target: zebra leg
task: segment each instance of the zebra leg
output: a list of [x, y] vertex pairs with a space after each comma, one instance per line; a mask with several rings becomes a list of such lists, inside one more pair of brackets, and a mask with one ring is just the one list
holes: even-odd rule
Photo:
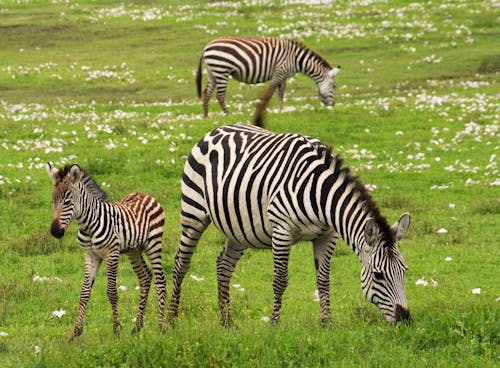
[[157, 245], [151, 246], [146, 250], [146, 254], [150, 260], [154, 275], [155, 279], [155, 288], [157, 293], [159, 306], [158, 309], [158, 324], [161, 331], [165, 330], [164, 329], [164, 313], [166, 297], [166, 282], [163, 271], [161, 257], [162, 246], [161, 237], [157, 239]]
[[222, 325], [227, 328], [231, 327], [233, 323], [231, 318], [230, 303], [230, 295], [229, 286], [232, 275], [233, 275], [236, 264], [244, 253], [246, 248], [227, 239], [223, 250], [219, 255], [217, 259], [218, 300], [219, 304], [219, 317]]
[[115, 336], [119, 336], [120, 324], [118, 313], [118, 306], [117, 279], [117, 275], [119, 255], [119, 251], [110, 251], [106, 256], [105, 261], [107, 272], [108, 281], [107, 288], [107, 295], [109, 300], [111, 304], [113, 316], [113, 329]]
[[332, 321], [331, 316], [330, 291], [330, 271], [331, 259], [335, 246], [338, 235], [334, 232], [333, 234], [316, 240], [313, 242], [314, 256], [316, 271], [316, 280], [320, 301], [320, 305], [321, 319], [323, 326], [327, 326]]
[[227, 85], [228, 80], [226, 79], [218, 79], [217, 82], [217, 96], [216, 96], [219, 103], [223, 112], [227, 115], [228, 114], [228, 110], [225, 103], [225, 96]]
[[285, 86], [285, 81], [284, 81], [278, 86], [279, 100], [279, 106], [280, 110], [282, 110], [284, 106], [284, 102]]
[[184, 218], [181, 221], [183, 225], [180, 245], [175, 257], [173, 275], [173, 286], [171, 300], [168, 309], [168, 322], [173, 325], [178, 315], [178, 310], [180, 299], [182, 282], [190, 266], [192, 256], [201, 236], [207, 227], [209, 222], [205, 225], [202, 220], [198, 221], [195, 221]]
[[[273, 312], [271, 317], [271, 321], [274, 325], [280, 322], [280, 312], [282, 304], [282, 297], [288, 284], [288, 264], [291, 246], [291, 242], [284, 241], [289, 237], [286, 233], [277, 233], [275, 229], [273, 233], [273, 243], [272, 247], [274, 264], [274, 277], [273, 281], [274, 303]], [[280, 244], [277, 244], [276, 238], [280, 240]]]
[[86, 252], [85, 255], [85, 269], [84, 280], [81, 291], [80, 296], [80, 302], [78, 315], [75, 323], [73, 335], [72, 335], [71, 339], [77, 338], [79, 336], [83, 333], [83, 325], [85, 314], [86, 308], [96, 276], [101, 263], [103, 260], [95, 256], [90, 253]]
[[132, 265], [133, 269], [137, 276], [139, 281], [140, 287], [140, 299], [139, 304], [138, 311], [133, 332], [138, 332], [143, 327], [144, 321], [144, 314], [152, 278], [152, 274], [144, 260], [141, 253], [137, 251], [138, 252], [127, 253], [128, 256]]
[[214, 78], [209, 72], [208, 77], [208, 81], [206, 87], [203, 92], [203, 107], [204, 117], [208, 117], [208, 104], [213, 91], [216, 83]]

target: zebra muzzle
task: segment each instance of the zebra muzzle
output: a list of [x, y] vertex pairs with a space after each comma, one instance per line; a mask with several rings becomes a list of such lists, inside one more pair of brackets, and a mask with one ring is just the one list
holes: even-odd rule
[[396, 323], [399, 322], [403, 322], [410, 323], [412, 320], [409, 310], [405, 308], [398, 304], [397, 306], [396, 304], [395, 315], [395, 319]]
[[65, 232], [64, 228], [61, 227], [59, 221], [54, 219], [51, 225], [51, 233], [54, 237], [58, 238], [62, 238], [63, 237]]

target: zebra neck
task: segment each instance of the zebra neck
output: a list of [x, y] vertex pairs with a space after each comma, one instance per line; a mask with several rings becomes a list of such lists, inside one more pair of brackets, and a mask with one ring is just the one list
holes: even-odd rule
[[89, 235], [92, 235], [101, 225], [103, 220], [105, 220], [110, 217], [113, 212], [113, 205], [109, 202], [93, 195], [88, 191], [84, 191], [80, 198], [80, 214], [76, 217], [80, 230], [82, 230]]
[[298, 49], [297, 58], [297, 69], [304, 74], [312, 79], [317, 83], [318, 83], [325, 79], [325, 75], [327, 74], [328, 70], [325, 66], [321, 64], [320, 60], [318, 60], [317, 56], [313, 51], [306, 48]]
[[356, 195], [343, 197], [333, 209], [332, 213], [335, 229], [356, 254], [360, 258], [365, 243], [364, 236], [364, 231], [368, 218], [372, 217], [362, 201], [359, 201], [358, 196]]

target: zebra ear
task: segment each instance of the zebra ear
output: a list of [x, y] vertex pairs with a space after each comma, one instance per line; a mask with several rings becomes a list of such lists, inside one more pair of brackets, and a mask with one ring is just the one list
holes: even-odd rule
[[57, 183], [57, 170], [48, 162], [46, 167], [47, 173], [48, 173], [50, 178], [52, 179], [54, 185], [55, 184]]
[[334, 77], [339, 73], [341, 67], [339, 66], [341, 65], [337, 66], [331, 69], [328, 74], [329, 74], [329, 76], [333, 78]]
[[365, 240], [367, 244], [371, 247], [377, 242], [378, 238], [379, 231], [379, 227], [377, 223], [372, 219], [369, 219], [366, 224], [364, 230]]
[[408, 213], [404, 213], [401, 217], [398, 222], [395, 223], [392, 227], [396, 240], [397, 241], [398, 241], [403, 238], [406, 234], [409, 228], [410, 224], [410, 216]]
[[80, 179], [81, 173], [81, 169], [77, 164], [73, 164], [70, 169], [69, 172], [69, 177], [72, 183], [75, 183], [79, 181]]

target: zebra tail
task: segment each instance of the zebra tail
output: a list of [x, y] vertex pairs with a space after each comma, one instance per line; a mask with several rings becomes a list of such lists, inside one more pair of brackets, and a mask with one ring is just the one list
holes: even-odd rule
[[200, 56], [198, 68], [196, 76], [196, 80], [198, 97], [200, 100], [202, 96], [201, 88], [202, 82], [202, 72], [201, 67], [202, 69], [203, 54]]

